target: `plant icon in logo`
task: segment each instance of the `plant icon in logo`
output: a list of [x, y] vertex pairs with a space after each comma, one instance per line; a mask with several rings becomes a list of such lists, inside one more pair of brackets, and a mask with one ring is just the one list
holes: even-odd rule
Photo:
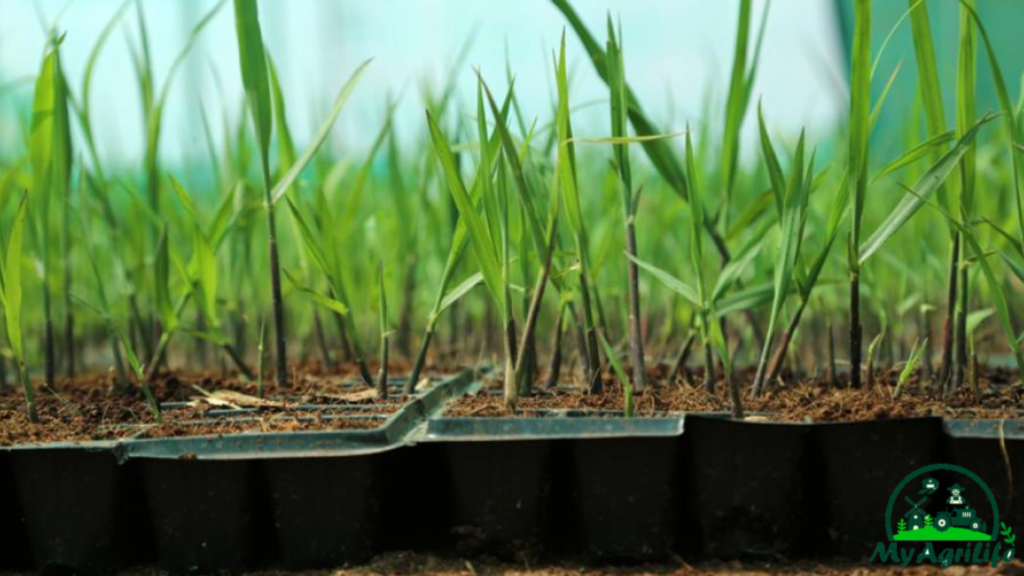
[[[992, 491], [982, 479], [967, 469], [952, 464], [935, 464], [917, 470], [906, 477], [896, 488], [890, 498], [886, 514], [886, 529], [889, 541], [994, 541], [1000, 538], [998, 509]], [[941, 474], [946, 480], [941, 482], [935, 477]], [[911, 486], [920, 486], [920, 490], [913, 490]]]

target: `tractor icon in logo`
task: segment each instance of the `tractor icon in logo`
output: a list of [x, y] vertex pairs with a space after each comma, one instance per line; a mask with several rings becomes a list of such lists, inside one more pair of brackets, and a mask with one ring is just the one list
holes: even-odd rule
[[948, 488], [951, 494], [947, 500], [947, 504], [960, 507], [954, 507], [952, 511], [947, 510], [937, 513], [934, 524], [936, 529], [940, 532], [944, 532], [951, 527], [962, 527], [978, 532], [983, 532], [987, 530], [987, 523], [977, 517], [976, 511], [968, 506], [963, 494], [964, 489], [958, 483]]

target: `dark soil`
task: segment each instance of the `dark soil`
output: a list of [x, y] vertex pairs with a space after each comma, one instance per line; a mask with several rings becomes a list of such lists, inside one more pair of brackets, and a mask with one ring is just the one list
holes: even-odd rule
[[[140, 388], [117, 389], [112, 375], [95, 374], [58, 381], [55, 391], [36, 382], [36, 398], [40, 421], [32, 424], [28, 419], [21, 387], [10, 387], [0, 392], [0, 446], [24, 443], [111, 440], [136, 436], [153, 437], [305, 430], [366, 429], [380, 426], [406, 399], [392, 386], [391, 398], [382, 401], [370, 396], [372, 389], [360, 383], [357, 366], [346, 364], [330, 369], [313, 364], [294, 368], [292, 388], [282, 391], [268, 381], [265, 398], [275, 404], [254, 410], [247, 397], [257, 397], [257, 384], [243, 379], [235, 374], [223, 375], [219, 372], [161, 372], [151, 384], [155, 398], [164, 405], [162, 425], [156, 424]], [[246, 395], [238, 399], [228, 398], [232, 405], [216, 405], [206, 400], [200, 388], [209, 393], [228, 391]], [[396, 366], [393, 374], [401, 374], [402, 366]]]
[[[977, 395], [969, 388], [961, 389], [946, 397], [938, 386], [915, 375], [905, 386], [899, 398], [892, 398], [900, 372], [893, 370], [880, 371], [874, 382], [859, 389], [850, 389], [844, 379], [834, 386], [819, 378], [802, 377], [786, 373], [759, 398], [751, 397], [749, 384], [754, 376], [752, 369], [740, 371], [735, 376], [744, 387], [744, 407], [750, 419], [789, 422], [820, 422], [857, 421], [929, 416], [968, 418], [1024, 418], [1024, 390], [1015, 371], [1001, 368], [986, 368], [979, 371]], [[686, 381], [667, 382], [668, 368], [656, 365], [648, 370], [651, 387], [634, 397], [635, 416], [652, 417], [672, 412], [728, 412], [731, 406], [725, 381], [717, 381], [714, 394], [699, 384], [702, 380], [699, 369]], [[595, 412], [590, 415], [617, 417], [624, 408], [624, 391], [617, 381], [608, 380], [598, 394], [587, 394], [580, 382], [563, 382], [556, 390], [537, 389], [532, 396], [521, 397], [514, 415], [521, 417], [541, 417], [558, 414], [549, 411], [620, 411], [620, 413]], [[448, 417], [510, 417], [500, 393], [502, 382], [490, 381], [487, 392], [457, 400], [444, 412]]]
[[[809, 561], [788, 563], [770, 562], [704, 562], [690, 565], [680, 559], [673, 563], [615, 567], [577, 564], [566, 562], [555, 564], [516, 564], [481, 558], [472, 559], [440, 557], [428, 554], [409, 552], [389, 552], [375, 558], [367, 564], [329, 570], [289, 571], [270, 569], [248, 572], [252, 576], [319, 576], [424, 574], [437, 576], [448, 575], [503, 575], [570, 576], [597, 575], [620, 576], [631, 574], [642, 575], [656, 575], [695, 576], [709, 574], [736, 574], [748, 576], [787, 575], [851, 575], [886, 574], [924, 576], [929, 575], [953, 576], [997, 574], [1012, 576], [1024, 576], [1024, 565], [1018, 561], [995, 569], [985, 566], [952, 566], [948, 568], [925, 566], [902, 568], [892, 566], [832, 563], [826, 564]], [[157, 568], [141, 568], [121, 573], [124, 576], [164, 576], [169, 573]]]

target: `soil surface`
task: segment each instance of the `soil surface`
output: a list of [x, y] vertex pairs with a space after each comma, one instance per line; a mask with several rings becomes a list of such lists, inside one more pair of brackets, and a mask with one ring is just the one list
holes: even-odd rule
[[[977, 392], [967, 386], [946, 396], [938, 385], [917, 375], [910, 377], [899, 397], [893, 398], [900, 372], [893, 370], [880, 370], [873, 382], [858, 389], [850, 389], [842, 378], [834, 387], [823, 378], [811, 378], [785, 373], [757, 399], [751, 396], [749, 384], [754, 378], [753, 370], [739, 371], [735, 376], [742, 386], [744, 408], [749, 418], [786, 422], [816, 422], [857, 421], [926, 416], [940, 416], [962, 418], [1024, 418], [1024, 389], [1016, 372], [1002, 368], [984, 368], [979, 371]], [[507, 410], [501, 393], [502, 383], [492, 377], [485, 391], [477, 395], [458, 399], [444, 412], [447, 417], [541, 417], [558, 415], [558, 411], [595, 411], [588, 415], [615, 417], [621, 416], [625, 401], [622, 386], [615, 380], [607, 379], [600, 393], [588, 394], [580, 381], [563, 382], [555, 389], [536, 388], [533, 395], [520, 397], [514, 414]], [[649, 369], [649, 387], [634, 397], [635, 416], [654, 417], [672, 412], [730, 412], [731, 405], [725, 380], [717, 380], [714, 393], [702, 385], [702, 373], [698, 369], [688, 377], [668, 382], [668, 367], [656, 366]]]
[[[159, 373], [151, 384], [155, 398], [163, 405], [163, 423], [157, 425], [140, 388], [135, 385], [119, 390], [112, 375], [96, 374], [58, 381], [54, 390], [36, 382], [36, 401], [40, 421], [34, 424], [28, 420], [22, 388], [12, 386], [0, 392], [0, 446], [22, 443], [112, 440], [136, 436], [155, 437], [305, 430], [365, 429], [378, 427], [407, 400], [393, 383], [388, 400], [377, 400], [374, 390], [360, 382], [357, 366], [345, 364], [329, 369], [313, 364], [293, 369], [293, 384], [289, 390], [281, 390], [269, 383], [262, 401], [258, 396], [257, 383], [233, 374], [170, 371]], [[401, 374], [397, 365], [393, 374]]]
[[[555, 576], [594, 575], [620, 576], [630, 574], [694, 576], [706, 574], [732, 574], [755, 576], [780, 574], [793, 575], [860, 575], [889, 574], [923, 576], [930, 575], [953, 576], [999, 574], [1009, 576], [1024, 576], [1024, 565], [1019, 561], [997, 568], [952, 566], [946, 569], [924, 566], [902, 569], [889, 566], [854, 564], [825, 564], [808, 561], [788, 563], [740, 562], [715, 562], [688, 564], [680, 559], [670, 564], [650, 564], [633, 566], [607, 567], [570, 563], [531, 565], [507, 563], [483, 558], [445, 558], [413, 552], [392, 552], [378, 556], [367, 564], [330, 570], [288, 571], [273, 569], [248, 572], [251, 576], [296, 576], [421, 574], [426, 575], [477, 575], [482, 574]], [[163, 576], [169, 574], [154, 566], [122, 572], [123, 576]]]

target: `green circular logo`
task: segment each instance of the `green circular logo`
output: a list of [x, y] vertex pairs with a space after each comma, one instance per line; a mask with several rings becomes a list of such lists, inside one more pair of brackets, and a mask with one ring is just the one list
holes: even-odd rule
[[[992, 514], [991, 533], [988, 538], [971, 538], [975, 540], [984, 540], [995, 541], [999, 539], [999, 529], [1000, 525], [999, 512], [993, 493], [985, 482], [973, 472], [963, 467], [951, 464], [933, 464], [919, 469], [911, 473], [900, 482], [890, 496], [885, 516], [886, 532], [889, 541], [897, 541], [893, 533], [892, 512], [899, 496], [907, 485], [916, 478], [923, 477], [922, 482], [923, 489], [918, 494], [930, 494], [938, 490], [938, 482], [926, 474], [937, 471], [953, 471], [969, 478], [984, 491], [990, 505]], [[948, 530], [962, 526], [977, 531], [977, 527], [984, 526], [977, 518], [974, 510], [968, 507], [958, 492], [963, 489], [957, 484], [947, 490], [953, 492], [949, 502], [953, 504], [962, 504], [963, 508], [954, 508], [954, 513], [940, 513], [934, 521], [936, 531], [944, 533]], [[915, 503], [907, 497], [907, 502], [913, 507], [911, 512], [917, 510], [928, 498], [922, 499]], [[945, 538], [934, 538], [938, 540], [959, 540], [953, 536]]]

